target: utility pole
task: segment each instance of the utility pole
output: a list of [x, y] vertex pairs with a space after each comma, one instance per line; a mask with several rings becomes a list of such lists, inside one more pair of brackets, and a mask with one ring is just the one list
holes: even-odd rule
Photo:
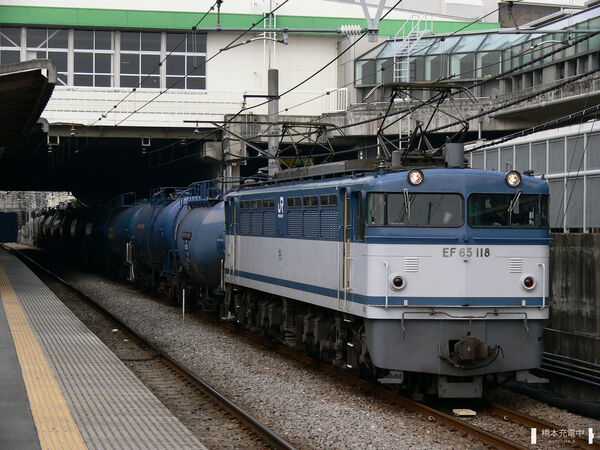
[[270, 68], [268, 71], [268, 97], [269, 101], [268, 106], [268, 119], [270, 124], [269, 128], [268, 143], [268, 153], [274, 157], [268, 160], [268, 173], [270, 177], [277, 173], [280, 169], [278, 160], [276, 157], [278, 151], [279, 137], [279, 126], [275, 124], [279, 121], [278, 113], [279, 109], [278, 88], [279, 75], [277, 69]]

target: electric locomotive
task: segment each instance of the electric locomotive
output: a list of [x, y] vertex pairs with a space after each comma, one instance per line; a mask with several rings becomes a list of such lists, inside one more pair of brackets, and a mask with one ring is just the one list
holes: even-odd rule
[[248, 327], [273, 335], [292, 346], [312, 353], [341, 367], [373, 371], [383, 383], [402, 383], [425, 393], [437, 392], [440, 397], [481, 397], [486, 374], [524, 371], [541, 365], [542, 321], [548, 317], [548, 187], [546, 181], [514, 172], [505, 173], [458, 168], [425, 168], [325, 179], [243, 187], [225, 197], [226, 236], [223, 272], [226, 311]]

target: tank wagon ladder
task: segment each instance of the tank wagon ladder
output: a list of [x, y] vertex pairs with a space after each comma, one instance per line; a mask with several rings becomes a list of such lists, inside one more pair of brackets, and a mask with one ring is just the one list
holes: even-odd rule
[[[125, 193], [121, 193], [109, 201], [109, 209], [115, 210], [122, 208], [129, 208], [138, 204], [137, 196], [136, 192], [129, 192]], [[127, 281], [131, 281], [135, 280], [134, 259], [135, 258], [134, 251], [135, 246], [133, 240], [125, 244], [125, 263], [129, 268]], [[105, 228], [108, 228], [108, 221], [112, 214], [107, 214], [107, 216]], [[136, 213], [132, 223], [134, 222], [137, 215]]]

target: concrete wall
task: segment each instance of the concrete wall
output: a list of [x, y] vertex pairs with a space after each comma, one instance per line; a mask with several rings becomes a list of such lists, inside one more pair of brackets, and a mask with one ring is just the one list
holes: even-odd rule
[[[267, 94], [268, 49], [265, 45], [265, 41], [259, 40], [238, 48], [234, 48], [218, 56], [207, 64], [207, 91], [234, 92], [241, 103], [244, 93], [254, 93]], [[319, 68], [323, 67], [337, 56], [337, 44], [339, 37], [335, 35], [292, 35], [288, 45], [276, 45], [273, 68], [279, 69], [279, 92], [284, 92], [310, 76]], [[323, 95], [326, 91], [337, 88], [337, 63], [328, 66], [316, 76], [296, 90], [280, 99], [280, 110], [293, 107], [308, 100]], [[214, 55], [237, 37], [239, 33], [222, 32], [208, 34], [207, 45], [207, 55]], [[317, 114], [323, 111], [321, 102], [315, 101], [294, 109], [293, 114]], [[265, 98], [248, 98], [248, 105], [263, 103]], [[266, 107], [255, 110], [255, 114], [266, 113]], [[228, 111], [233, 114], [239, 108]]]
[[[550, 275], [551, 284], [550, 313], [550, 320], [546, 323], [544, 335], [544, 351], [579, 359], [596, 364], [600, 364], [600, 234], [555, 234], [551, 250]], [[587, 388], [577, 383], [571, 383], [563, 377], [552, 380], [552, 388], [566, 395], [589, 400], [600, 400], [599, 389], [591, 387]]]
[[520, 26], [555, 12], [560, 11], [560, 7], [545, 5], [538, 5], [514, 3], [512, 7], [512, 11], [508, 8], [506, 2], [499, 2], [498, 6], [500, 7], [499, 14], [499, 20], [501, 24], [501, 27], [511, 27]]

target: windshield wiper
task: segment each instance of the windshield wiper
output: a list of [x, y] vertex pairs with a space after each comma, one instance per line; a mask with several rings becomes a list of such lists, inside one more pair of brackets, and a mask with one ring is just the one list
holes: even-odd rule
[[522, 190], [518, 190], [515, 194], [508, 207], [507, 211], [509, 214], [509, 224], [513, 223], [512, 222], [512, 214], [517, 203], [522, 193]]
[[402, 212], [397, 215], [394, 219], [396, 223], [404, 223], [404, 219], [407, 218], [409, 222], [410, 220], [410, 202], [408, 189], [404, 188], [403, 190], [404, 208]]

